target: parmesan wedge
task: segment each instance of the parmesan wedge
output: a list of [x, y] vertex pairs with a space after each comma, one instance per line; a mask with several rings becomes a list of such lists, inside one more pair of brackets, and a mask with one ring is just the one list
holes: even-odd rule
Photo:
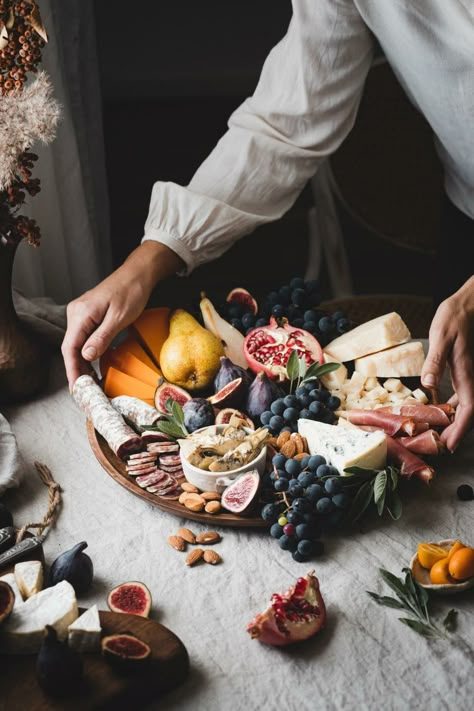
[[[341, 362], [338, 369], [320, 377], [319, 379], [326, 388], [326, 389], [331, 390], [338, 388], [347, 378], [348, 372], [346, 368]], [[329, 363], [336, 362], [334, 358], [325, 353], [324, 354], [324, 363]]]
[[354, 367], [356, 372], [366, 376], [374, 376], [391, 378], [394, 377], [407, 377], [420, 376], [424, 362], [424, 353], [421, 341], [412, 341], [367, 356], [355, 359]]
[[[331, 359], [341, 362], [347, 362], [391, 347], [408, 341], [411, 337], [409, 330], [398, 313], [392, 312], [366, 322], [335, 339], [326, 346], [325, 351]], [[377, 375], [377, 373], [367, 373], [367, 375]]]

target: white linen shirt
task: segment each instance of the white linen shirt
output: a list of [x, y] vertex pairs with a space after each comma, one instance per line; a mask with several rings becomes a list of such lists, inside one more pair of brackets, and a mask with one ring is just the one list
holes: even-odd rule
[[322, 160], [335, 151], [352, 128], [373, 54], [373, 35], [377, 38], [387, 59], [410, 99], [424, 115], [433, 129], [437, 149], [445, 170], [445, 187], [452, 203], [474, 219], [474, 0], [293, 0], [293, 15], [287, 34], [271, 51], [265, 62], [256, 91], [230, 117], [228, 130], [185, 188], [167, 181], [154, 184], [143, 240], [157, 240], [167, 245], [183, 259], [188, 273], [201, 264], [217, 258], [238, 239], [262, 224], [279, 218], [289, 209]]

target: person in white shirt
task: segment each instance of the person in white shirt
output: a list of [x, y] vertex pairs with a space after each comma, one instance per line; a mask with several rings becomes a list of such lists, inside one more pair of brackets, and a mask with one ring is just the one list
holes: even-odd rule
[[[279, 218], [289, 209], [322, 160], [335, 151], [352, 128], [373, 56], [375, 37], [411, 101], [422, 112], [433, 129], [437, 150], [445, 170], [445, 186], [449, 207], [459, 221], [469, 249], [469, 235], [474, 236], [474, 0], [293, 0], [293, 15], [287, 34], [267, 56], [255, 94], [244, 102], [229, 119], [229, 129], [186, 187], [160, 181], [154, 185], [142, 243], [112, 275], [68, 306], [68, 326], [62, 349], [70, 386], [90, 361], [102, 354], [116, 334], [141, 314], [156, 283], [176, 272], [186, 275], [199, 265], [221, 256], [235, 241], [262, 224]], [[474, 421], [474, 266], [468, 251], [457, 261], [460, 266], [449, 288], [451, 295], [439, 306], [430, 328], [429, 351], [421, 379], [425, 386], [436, 386], [448, 364], [457, 405], [455, 421], [442, 435], [447, 447], [453, 451]], [[446, 274], [451, 274], [450, 265], [445, 263]]]

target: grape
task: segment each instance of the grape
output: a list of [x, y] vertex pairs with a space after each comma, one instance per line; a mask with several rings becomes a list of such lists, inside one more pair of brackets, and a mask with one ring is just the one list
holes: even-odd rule
[[325, 490], [331, 497], [342, 492], [343, 486], [338, 478], [332, 478], [325, 481], [324, 486]]
[[296, 526], [296, 535], [300, 540], [305, 539], [312, 539], [314, 535], [314, 529], [310, 524], [306, 523], [301, 523]]
[[294, 305], [299, 306], [304, 306], [307, 302], [307, 294], [303, 288], [294, 288], [291, 294], [291, 300]]
[[273, 415], [268, 423], [271, 429], [277, 432], [280, 432], [285, 423], [282, 417], [277, 415]]
[[272, 307], [272, 315], [276, 318], [282, 318], [285, 314], [286, 310], [284, 306], [281, 304], [277, 304]]
[[313, 548], [311, 540], [305, 539], [299, 541], [297, 545], [297, 549], [300, 554], [304, 556], [310, 556], [312, 552], [312, 548]]
[[313, 415], [317, 417], [319, 417], [321, 413], [323, 410], [323, 405], [318, 401], [314, 401], [310, 403], [309, 408], [309, 412]]
[[304, 419], [312, 419], [312, 417], [313, 417], [311, 413], [307, 408], [303, 408], [301, 411], [300, 409], [299, 418]]
[[296, 498], [293, 502], [292, 507], [293, 505], [293, 509], [299, 513], [305, 513], [308, 511], [310, 504], [307, 500], [301, 497], [300, 498]]
[[333, 411], [338, 409], [339, 408], [341, 404], [341, 400], [336, 396], [332, 396], [328, 399], [326, 404], [329, 409]]
[[246, 312], [241, 318], [242, 324], [246, 329], [251, 328], [253, 329], [255, 325], [255, 319], [256, 321], [254, 314], [250, 312]]
[[298, 418], [299, 413], [298, 412], [294, 407], [287, 407], [283, 412], [283, 419], [287, 421], [288, 422], [295, 422]]
[[291, 509], [286, 513], [287, 522], [296, 525], [300, 524], [303, 520], [303, 518], [302, 514], [297, 512], [292, 509]]
[[266, 504], [262, 509], [261, 513], [261, 517], [266, 521], [271, 522], [275, 522], [277, 519], [279, 513], [278, 508], [275, 504]]
[[317, 471], [318, 467], [326, 464], [326, 462], [325, 458], [320, 455], [314, 455], [310, 457], [308, 464], [309, 468], [314, 471]]
[[304, 494], [304, 488], [299, 484], [297, 480], [293, 480], [290, 482], [289, 493], [292, 497], [296, 499], [303, 496]]
[[273, 306], [279, 303], [279, 294], [275, 291], [271, 291], [267, 296], [267, 301], [270, 306]]
[[322, 487], [318, 484], [311, 484], [306, 491], [306, 495], [309, 501], [315, 503], [324, 496], [324, 491]]
[[244, 304], [237, 302], [233, 302], [228, 304], [227, 313], [229, 318], [241, 318], [244, 313], [246, 308]]
[[313, 388], [309, 393], [310, 396], [313, 401], [319, 401], [320, 399], [320, 390], [316, 388]]
[[306, 390], [304, 386], [301, 386], [297, 388], [294, 394], [296, 398], [298, 398], [306, 394]]
[[278, 292], [281, 302], [282, 303], [286, 305], [290, 303], [291, 288], [289, 285], [285, 285], [281, 287], [280, 288]]
[[298, 402], [302, 408], [304, 408], [308, 407], [311, 402], [311, 398], [307, 392], [303, 393], [305, 394], [299, 396], [298, 398]]
[[287, 491], [289, 487], [289, 483], [287, 478], [281, 477], [274, 482], [274, 490], [278, 492]]
[[303, 387], [305, 388], [306, 393], [309, 393], [314, 389], [315, 385], [314, 381], [312, 378], [311, 380], [305, 383], [304, 383]]
[[298, 401], [296, 395], [290, 394], [291, 395], [286, 395], [283, 399], [286, 408], [294, 407], [296, 406]]
[[298, 481], [301, 485], [302, 487], [306, 488], [313, 484], [315, 481], [315, 477], [314, 473], [308, 472], [303, 472], [298, 475]]
[[297, 545], [297, 541], [294, 537], [283, 534], [279, 539], [278, 543], [280, 547], [284, 550], [288, 550], [292, 551], [296, 549]]
[[291, 476], [297, 476], [300, 472], [301, 470], [301, 466], [299, 461], [294, 459], [288, 459], [285, 464], [285, 469], [287, 473]]
[[282, 526], [278, 523], [275, 523], [271, 526], [270, 531], [270, 535], [274, 538], [278, 539], [279, 538], [283, 535], [283, 530]]
[[303, 287], [305, 283], [303, 278], [301, 277], [294, 277], [290, 280], [289, 285], [290, 289], [302, 288]]
[[288, 522], [287, 517], [283, 515], [278, 518], [278, 524], [283, 528]]
[[333, 329], [333, 324], [332, 320], [328, 317], [325, 316], [320, 319], [318, 323], [318, 326], [320, 330], [323, 334], [326, 333], [331, 333]]
[[341, 335], [351, 330], [351, 326], [350, 321], [346, 318], [342, 318], [337, 321], [336, 327], [338, 332]]
[[297, 328], [303, 328], [304, 324], [303, 319], [298, 317], [293, 319], [292, 325]]
[[232, 326], [241, 332], [242, 332], [243, 328], [242, 322], [240, 318], [232, 318], [230, 322]]
[[278, 453], [272, 458], [272, 463], [277, 469], [280, 468], [284, 467], [287, 458], [284, 454]]
[[284, 526], [283, 533], [289, 536], [294, 536], [296, 530], [294, 525], [290, 523], [288, 523]]
[[270, 477], [273, 483], [278, 479], [281, 477], [286, 477], [286, 472], [282, 469], [276, 469], [276, 472], [275, 470], [270, 473]]
[[275, 415], [281, 416], [285, 408], [284, 402], [282, 398], [278, 398], [272, 402], [270, 408], [271, 412]]
[[350, 502], [349, 497], [346, 492], [341, 492], [343, 493], [338, 493], [333, 496], [332, 500], [335, 506], [340, 509], [347, 509], [348, 506]]
[[474, 499], [474, 493], [473, 489], [470, 485], [466, 484], [461, 484], [457, 489], [457, 495], [460, 500], [464, 501], [468, 501]]
[[315, 321], [316, 318], [315, 315], [314, 311], [311, 309], [305, 311], [303, 317], [305, 322], [308, 321]]
[[323, 497], [317, 501], [316, 506], [317, 511], [321, 514], [325, 515], [331, 513], [334, 509], [334, 505], [331, 499], [327, 497]]
[[304, 456], [300, 461], [300, 463], [302, 470], [308, 468], [308, 464], [310, 457], [311, 456]]
[[331, 471], [330, 466], [325, 464], [321, 464], [321, 465], [317, 467], [316, 472], [317, 477], [319, 478], [329, 476], [331, 475]]
[[260, 318], [256, 320], [255, 327], [260, 328], [267, 325], [268, 324], [268, 320], [264, 318]]
[[304, 562], [307, 560], [307, 556], [306, 556], [302, 554], [297, 550], [296, 550], [292, 552], [292, 557], [295, 561], [300, 562]]
[[260, 420], [262, 425], [266, 425], [269, 424], [271, 417], [272, 419], [273, 413], [268, 410], [263, 412], [260, 416]]
[[293, 430], [291, 426], [287, 425], [286, 424], [283, 428], [282, 426], [281, 432], [286, 432], [284, 431], [292, 432]]
[[319, 396], [320, 401], [324, 403], [327, 403], [331, 396], [330, 392], [323, 388], [321, 388]]
[[340, 311], [336, 311], [332, 313], [331, 318], [334, 322], [336, 322], [341, 319], [344, 318], [345, 318], [345, 316], [344, 312]]

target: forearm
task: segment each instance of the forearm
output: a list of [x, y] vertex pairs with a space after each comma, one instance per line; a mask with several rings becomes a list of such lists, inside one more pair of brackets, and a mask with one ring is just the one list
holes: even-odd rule
[[156, 284], [184, 268], [184, 262], [175, 252], [163, 243], [152, 240], [144, 242], [135, 249], [131, 253], [115, 273], [120, 281], [124, 279], [128, 282], [139, 280], [145, 292], [151, 293]]

